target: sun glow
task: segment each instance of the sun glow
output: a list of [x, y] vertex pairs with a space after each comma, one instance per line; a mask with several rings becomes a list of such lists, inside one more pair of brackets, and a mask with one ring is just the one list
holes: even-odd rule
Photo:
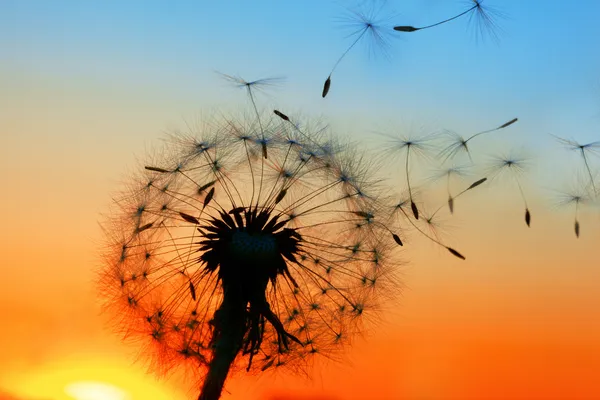
[[80, 381], [69, 384], [65, 388], [65, 393], [76, 400], [130, 400], [131, 398], [126, 392], [112, 385], [99, 382], [87, 381]]
[[43, 364], [31, 369], [26, 373], [16, 370], [6, 374], [0, 374], [0, 388], [25, 398], [61, 400], [128, 400], [141, 399], [164, 400], [180, 399], [180, 394], [163, 382], [159, 383], [139, 369], [132, 367], [130, 362], [119, 360], [110, 360], [91, 357], [84, 363], [75, 357], [56, 362]]

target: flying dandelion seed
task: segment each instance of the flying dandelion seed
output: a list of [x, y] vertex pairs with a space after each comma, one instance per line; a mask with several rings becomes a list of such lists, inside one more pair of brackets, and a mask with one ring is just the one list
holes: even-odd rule
[[497, 131], [505, 128], [517, 122], [519, 118], [513, 118], [513, 119], [495, 128], [476, 133], [465, 139], [462, 136], [455, 132], [449, 131], [445, 131], [446, 135], [450, 138], [450, 144], [441, 151], [439, 155], [442, 159], [442, 163], [457, 156], [461, 151], [467, 154], [471, 162], [473, 161], [468, 144], [469, 141], [479, 136]]
[[589, 183], [592, 188], [595, 196], [598, 193], [594, 180], [590, 166], [589, 161], [588, 155], [592, 154], [599, 155], [600, 153], [600, 141], [592, 142], [585, 144], [580, 144], [579, 142], [562, 138], [552, 135], [556, 140], [568, 149], [574, 151], [578, 152], [581, 156], [588, 175], [590, 180]]
[[[437, 237], [437, 230], [440, 225], [435, 217], [439, 209], [431, 215], [425, 216], [422, 220], [433, 235], [433, 237], [421, 229], [412, 219], [410, 215], [412, 211], [408, 211], [410, 200], [407, 198], [403, 198], [392, 207], [392, 215], [397, 218], [398, 224], [404, 229], [406, 221], [423, 236], [438, 245], [444, 248], [456, 257], [465, 260], [465, 257], [459, 252], [453, 248], [446, 245]], [[401, 239], [394, 233], [394, 239], [399, 245], [403, 245]]]
[[498, 39], [498, 33], [501, 29], [497, 22], [498, 19], [506, 17], [501, 11], [488, 5], [484, 6], [484, 0], [470, 0], [466, 3], [469, 7], [464, 11], [454, 16], [436, 23], [422, 27], [406, 26], [402, 25], [393, 27], [394, 31], [407, 32], [413, 32], [432, 28], [452, 21], [466, 15], [469, 15], [469, 22], [475, 24], [477, 31], [478, 37], [484, 37], [487, 31], [496, 42]]
[[587, 192], [584, 185], [581, 180], [577, 180], [576, 184], [571, 183], [571, 188], [567, 191], [562, 191], [558, 192], [556, 205], [559, 207], [573, 207], [574, 222], [573, 220], [574, 233], [578, 239], [580, 235], [580, 231], [579, 212], [582, 206], [586, 205], [592, 202], [592, 199]]
[[[488, 180], [484, 177], [474, 182], [468, 187], [464, 189], [457, 194], [453, 196], [449, 193], [448, 204], [448, 205], [451, 215], [454, 211], [454, 201], [466, 193], [481, 185], [482, 184]], [[434, 216], [445, 206], [441, 205], [432, 215], [432, 217], [436, 217]]]
[[[345, 50], [335, 63], [323, 85], [322, 96], [325, 99], [330, 89], [332, 75], [338, 66], [348, 53], [361, 41], [367, 41], [371, 46], [369, 47], [371, 54], [375, 53], [374, 49], [376, 48], [386, 55], [389, 52], [392, 27], [389, 14], [384, 9], [384, 3], [378, 8], [372, 7], [365, 10], [349, 10], [348, 15], [341, 19], [342, 26], [349, 30], [348, 38], [354, 39], [347, 49]], [[381, 14], [387, 14], [385, 18], [381, 18]]]
[[531, 215], [520, 178], [526, 170], [526, 166], [527, 162], [525, 158], [509, 154], [509, 155], [497, 157], [493, 157], [488, 169], [488, 175], [492, 179], [498, 178], [504, 175], [510, 175], [518, 187], [520, 195], [525, 207], [525, 221], [528, 227], [531, 225]]
[[454, 211], [454, 201], [456, 197], [452, 194], [451, 185], [451, 181], [455, 178], [463, 178], [466, 174], [466, 166], [453, 166], [448, 168], [438, 171], [430, 180], [434, 182], [440, 180], [445, 180], [446, 191], [448, 196], [448, 201], [447, 201], [450, 212], [453, 213]]
[[384, 153], [396, 157], [398, 153], [404, 153], [404, 167], [408, 193], [408, 198], [410, 205], [411, 211], [415, 219], [419, 219], [419, 215], [418, 208], [414, 200], [414, 191], [411, 185], [410, 172], [411, 163], [410, 162], [411, 156], [415, 156], [423, 158], [427, 158], [429, 152], [434, 148], [432, 141], [436, 139], [438, 133], [431, 133], [419, 138], [412, 138], [382, 134], [388, 138], [387, 142], [384, 146]]
[[[300, 368], [318, 356], [333, 357], [364, 325], [364, 321], [397, 287], [395, 253], [402, 243], [398, 234], [391, 231], [389, 207], [379, 200], [378, 187], [364, 159], [352, 147], [310, 132], [299, 132], [286, 115], [276, 111], [277, 118], [262, 117], [263, 125], [232, 119], [220, 120], [171, 135], [164, 150], [142, 169], [129, 188], [117, 201], [117, 209], [103, 226], [108, 240], [100, 283], [107, 311], [118, 319], [117, 324], [128, 337], [144, 342], [142, 357], [150, 359], [152, 369], [160, 374], [170, 373], [180, 366], [197, 374], [201, 400], [218, 399], [229, 374], [241, 369], [258, 373], [279, 368]], [[269, 159], [262, 156], [266, 145]]]

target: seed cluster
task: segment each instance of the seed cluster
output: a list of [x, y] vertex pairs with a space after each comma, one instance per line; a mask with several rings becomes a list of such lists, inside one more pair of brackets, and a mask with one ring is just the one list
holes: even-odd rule
[[[369, 182], [369, 171], [350, 147], [320, 135], [304, 132], [280, 118], [263, 119], [260, 125], [244, 120], [225, 119], [171, 135], [162, 157], [146, 164], [131, 187], [117, 201], [118, 207], [105, 225], [109, 239], [101, 282], [108, 309], [120, 319], [117, 324], [131, 337], [144, 340], [152, 348], [143, 355], [152, 357], [154, 368], [165, 372], [188, 361], [195, 366], [205, 367], [210, 364], [216, 343], [236, 321], [241, 324], [239, 347], [235, 364], [251, 371], [261, 371], [282, 366], [300, 367], [317, 354], [332, 357], [362, 326], [363, 316], [376, 309], [380, 298], [395, 281], [394, 272], [399, 268], [392, 253], [401, 239], [387, 227], [390, 216], [379, 199], [374, 182]], [[223, 311], [224, 306], [239, 310], [227, 317]]]

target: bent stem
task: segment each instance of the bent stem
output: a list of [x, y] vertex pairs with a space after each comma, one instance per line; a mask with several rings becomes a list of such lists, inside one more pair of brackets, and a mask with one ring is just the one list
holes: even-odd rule
[[246, 315], [246, 308], [243, 301], [236, 298], [235, 293], [226, 292], [222, 304], [215, 313], [214, 322], [213, 347], [213, 356], [209, 365], [209, 369], [203, 384], [198, 400], [218, 400], [221, 395], [225, 381], [229, 373], [231, 366], [242, 347], [243, 339], [245, 331]]

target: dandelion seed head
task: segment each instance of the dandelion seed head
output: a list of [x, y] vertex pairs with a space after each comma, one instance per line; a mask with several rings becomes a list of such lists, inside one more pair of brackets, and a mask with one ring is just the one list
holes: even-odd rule
[[340, 350], [354, 332], [360, 332], [378, 309], [378, 302], [395, 292], [396, 245], [387, 227], [390, 223], [390, 206], [383, 203], [378, 182], [373, 178], [372, 163], [349, 145], [318, 132], [314, 134], [305, 129], [301, 135], [286, 121], [275, 116], [262, 119], [261, 124], [239, 118], [214, 119], [207, 123], [186, 124], [186, 128], [168, 136], [163, 149], [144, 163], [139, 175], [125, 188], [103, 226], [107, 240], [99, 282], [108, 313], [115, 317], [115, 326], [128, 337], [142, 342], [142, 357], [150, 360], [150, 367], [162, 375], [181, 363], [195, 371], [200, 380], [214, 357], [215, 346], [237, 326], [239, 331], [234, 368], [257, 372], [284, 367], [293, 370], [303, 368], [314, 357], [328, 357]]

